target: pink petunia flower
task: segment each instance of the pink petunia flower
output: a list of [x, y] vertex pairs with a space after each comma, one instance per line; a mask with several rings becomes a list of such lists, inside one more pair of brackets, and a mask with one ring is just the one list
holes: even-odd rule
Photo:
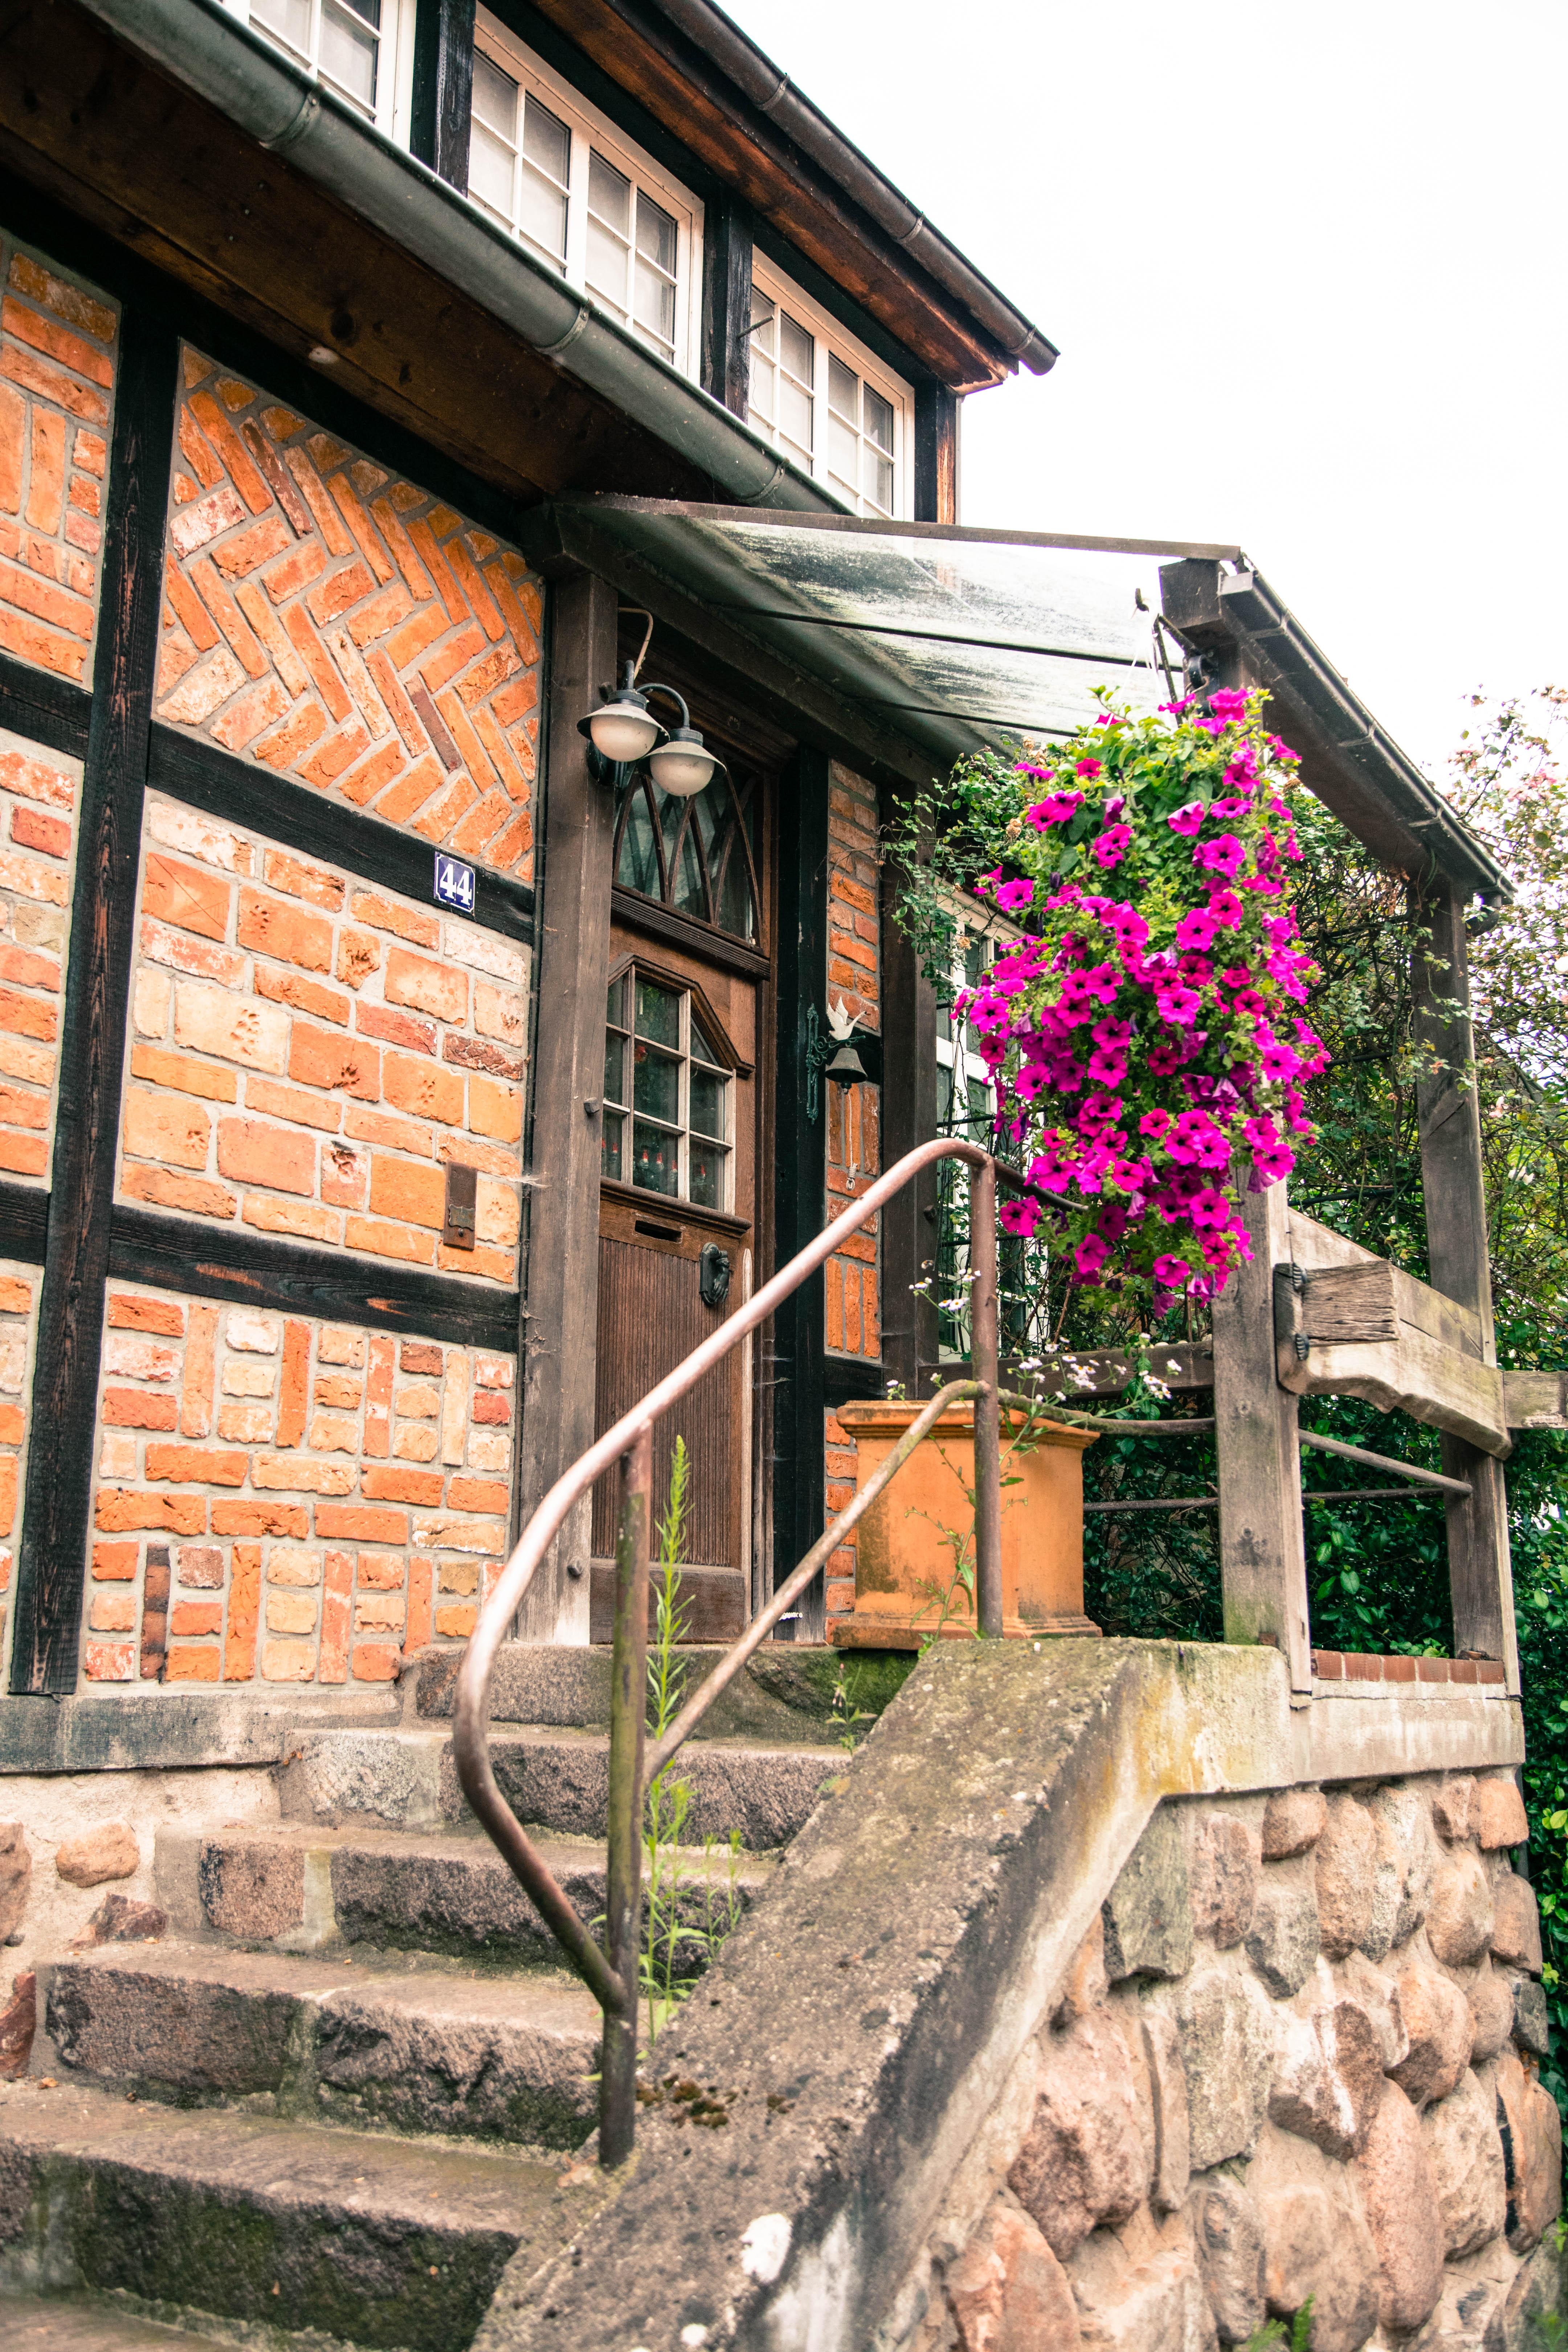
[[1202, 1010], [1202, 996], [1197, 991], [1182, 985], [1162, 989], [1156, 997], [1161, 1018], [1176, 1028], [1188, 1028], [1195, 1022]]
[[1042, 1213], [1040, 1204], [1036, 1200], [1012, 1198], [1003, 1203], [999, 1212], [999, 1221], [1005, 1230], [1011, 1234], [1026, 1238], [1032, 1236], [1039, 1223]]
[[1247, 695], [1243, 689], [1218, 689], [1210, 694], [1209, 705], [1212, 714], [1225, 724], [1244, 722], [1247, 715]]
[[1097, 779], [1102, 774], [1102, 762], [1096, 758], [1089, 757], [1082, 757], [1075, 761], [1075, 772], [1091, 782]]
[[1079, 1241], [1074, 1254], [1075, 1265], [1079, 1277], [1086, 1285], [1098, 1282], [1100, 1271], [1110, 1255], [1110, 1244], [1099, 1234], [1091, 1232]]
[[1035, 884], [1031, 879], [1020, 878], [1001, 885], [994, 891], [994, 902], [999, 910], [1010, 914], [1021, 911], [1032, 903], [1035, 893]]
[[[1110, 869], [1121, 862], [1131, 842], [1131, 828], [1125, 824], [1118, 824], [1110, 826], [1096, 838], [1092, 845], [1092, 855], [1102, 867]], [[1002, 900], [998, 893], [998, 904]]]
[[1179, 835], [1189, 837], [1194, 836], [1201, 829], [1205, 820], [1205, 810], [1202, 802], [1194, 799], [1175, 811], [1167, 820], [1169, 826]]
[[1229, 1225], [1231, 1215], [1230, 1205], [1223, 1194], [1214, 1188], [1206, 1188], [1191, 1202], [1188, 1212], [1191, 1223], [1199, 1230], [1224, 1230]]
[[1182, 918], [1175, 933], [1176, 944], [1184, 950], [1200, 950], [1207, 948], [1213, 940], [1216, 928], [1213, 916], [1203, 909], [1192, 909]]
[[1228, 878], [1237, 876], [1246, 861], [1246, 852], [1242, 844], [1233, 835], [1225, 834], [1211, 841], [1199, 843], [1194, 851], [1194, 863], [1201, 871], [1221, 873]]
[[1223, 888], [1215, 889], [1211, 887], [1207, 911], [1217, 926], [1224, 928], [1234, 928], [1240, 920], [1243, 910], [1243, 902], [1234, 891]]

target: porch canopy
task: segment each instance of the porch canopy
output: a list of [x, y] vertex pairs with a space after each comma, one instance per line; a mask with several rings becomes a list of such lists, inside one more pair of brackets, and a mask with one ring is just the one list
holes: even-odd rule
[[1435, 874], [1496, 906], [1512, 895], [1508, 878], [1369, 712], [1237, 548], [998, 530], [605, 496], [553, 500], [527, 517], [522, 545], [546, 572], [563, 559], [587, 567], [717, 656], [775, 705], [822, 730], [840, 755], [902, 782], [923, 783], [984, 742], [1064, 738], [1097, 712], [1096, 686], [1142, 709], [1181, 692], [1181, 646], [1204, 653], [1270, 688], [1272, 724], [1302, 757], [1304, 781], [1386, 866], [1415, 876]]

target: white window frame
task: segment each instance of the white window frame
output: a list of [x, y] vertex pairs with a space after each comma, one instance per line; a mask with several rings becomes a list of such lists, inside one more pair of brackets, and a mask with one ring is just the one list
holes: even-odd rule
[[[700, 200], [662, 169], [481, 5], [476, 17], [476, 47], [567, 126], [570, 139], [564, 282], [587, 292], [588, 189], [591, 149], [676, 218], [677, 231], [673, 367], [693, 380], [699, 372], [704, 213]], [[523, 249], [550, 265], [556, 261], [508, 221], [501, 222]], [[668, 359], [658, 341], [628, 316], [622, 321], [639, 341]], [[471, 191], [470, 197], [493, 221], [500, 216]]]
[[326, 88], [384, 134], [405, 148], [409, 142], [415, 41], [415, 0], [383, 0], [374, 110], [369, 110], [321, 69], [319, 63], [323, 0], [311, 0], [311, 53], [306, 57], [255, 16], [252, 0], [224, 0], [228, 10], [286, 57], [312, 73]]
[[[816, 347], [813, 390], [813, 449], [808, 466], [797, 455], [795, 444], [780, 435], [776, 424], [750, 412], [747, 422], [771, 445], [781, 447], [816, 479], [829, 483], [829, 358], [837, 358], [891, 405], [894, 413], [894, 499], [890, 520], [913, 520], [914, 398], [911, 386], [897, 375], [761, 253], [753, 255], [752, 285], [811, 334]], [[872, 518], [883, 511], [857, 489], [853, 511]]]
[[[623, 1175], [603, 1180], [630, 1185], [649, 1202], [672, 1201], [701, 1213], [731, 1213], [735, 1176], [736, 1071], [705, 1053], [692, 1054], [692, 1030], [700, 1016], [695, 1013], [693, 983], [631, 958], [616, 965], [606, 992], [626, 982], [626, 1027], [605, 1021], [606, 1038], [613, 1034], [624, 1039], [621, 1101], [610, 1096], [607, 1082], [602, 1107], [602, 1126], [606, 1135], [610, 1117], [620, 1118]], [[655, 988], [679, 997], [678, 1042], [673, 1047], [646, 1040], [649, 1052], [679, 1063], [677, 1118], [672, 1124], [636, 1108], [637, 984], [640, 976]], [[675, 1141], [678, 1191], [672, 1194], [637, 1185], [634, 1172], [637, 1127], [639, 1122]], [[692, 1128], [690, 1103], [693, 1062], [705, 1073], [723, 1080], [724, 1135], [714, 1138]], [[719, 1202], [700, 1203], [691, 1197], [689, 1160], [694, 1140], [722, 1153]]]

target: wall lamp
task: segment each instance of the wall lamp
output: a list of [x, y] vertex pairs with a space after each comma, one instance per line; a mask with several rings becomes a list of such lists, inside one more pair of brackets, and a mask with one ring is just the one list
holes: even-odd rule
[[[690, 725], [689, 709], [683, 698], [673, 688], [658, 683], [638, 688], [636, 664], [627, 660], [621, 683], [579, 725], [579, 732], [590, 741], [589, 768], [595, 780], [620, 789], [629, 779], [631, 772], [645, 761], [655, 783], [668, 795], [686, 798], [700, 793], [715, 776], [724, 780], [728, 771]], [[664, 696], [678, 707], [681, 723], [667, 731], [647, 706], [652, 696]]]

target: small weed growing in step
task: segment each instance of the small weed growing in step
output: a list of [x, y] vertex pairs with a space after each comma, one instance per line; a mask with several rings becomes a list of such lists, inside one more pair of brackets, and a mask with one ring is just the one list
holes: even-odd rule
[[[639, 1962], [639, 1989], [647, 2002], [647, 2041], [649, 2049], [738, 1922], [742, 1906], [738, 1881], [742, 1847], [739, 1831], [731, 1831], [723, 1850], [705, 1840], [701, 1921], [685, 1916], [681, 1895], [689, 1883], [679, 1859], [693, 1799], [692, 1787], [671, 1764], [650, 1785], [643, 1830], [647, 1873], [647, 1922]], [[655, 1616], [647, 1659], [647, 1728], [654, 1740], [665, 1736], [685, 1696], [682, 1665], [676, 1654], [689, 1630], [689, 1613], [679, 1602], [679, 1572], [686, 1547], [690, 1490], [690, 1461], [683, 1437], [675, 1439], [667, 1511], [658, 1528], [658, 1550], [653, 1584]], [[721, 1884], [716, 1866], [720, 1851], [728, 1854], [727, 1879]]]
[[875, 1721], [876, 1711], [858, 1705], [859, 1692], [850, 1683], [848, 1663], [841, 1656], [838, 1661], [831, 1698], [831, 1716], [837, 1731], [837, 1745], [853, 1753], [866, 1735], [856, 1733], [855, 1725]]
[[1279, 2346], [1286, 2352], [1310, 2352], [1311, 2326], [1314, 2298], [1310, 2295], [1292, 2319], [1288, 2331], [1285, 2322], [1273, 2318], [1250, 2336], [1241, 2352], [1266, 2352], [1266, 2347]]

